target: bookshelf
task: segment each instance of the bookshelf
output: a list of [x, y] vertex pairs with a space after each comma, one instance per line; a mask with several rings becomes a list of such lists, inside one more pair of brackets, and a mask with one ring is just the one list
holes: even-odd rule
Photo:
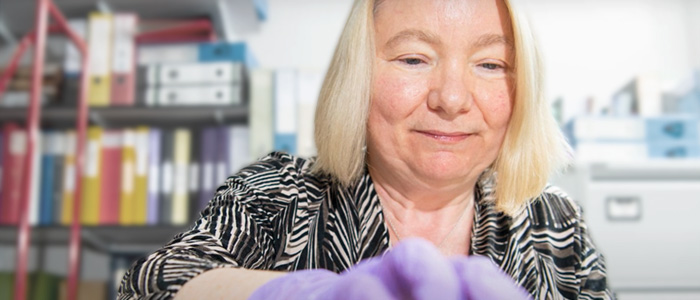
[[[153, 251], [159, 248], [178, 233], [187, 229], [187, 226], [155, 225], [147, 226], [83, 226], [81, 232], [81, 239], [85, 248], [108, 254], [113, 253], [144, 253]], [[44, 246], [61, 245], [67, 245], [70, 238], [70, 228], [66, 226], [51, 225], [53, 226], [37, 226], [33, 228], [32, 235], [31, 244]], [[14, 245], [17, 237], [17, 228], [14, 226], [0, 226], [0, 245]]]
[[[16, 251], [20, 261], [25, 261], [32, 249], [39, 249], [38, 270], [44, 272], [45, 260], [50, 260], [52, 264], [65, 264], [70, 259], [64, 254], [56, 255], [52, 248], [70, 246], [72, 253], [80, 253], [80, 261], [85, 259], [79, 249], [81, 244], [89, 252], [98, 252], [106, 255], [110, 262], [102, 265], [113, 265], [116, 260], [121, 267], [99, 270], [111, 278], [104, 283], [113, 291], [113, 283], [119, 280], [124, 269], [128, 267], [134, 259], [157, 249], [166, 243], [176, 234], [185, 230], [192, 221], [190, 212], [177, 215], [179, 219], [161, 221], [166, 224], [175, 223], [185, 225], [146, 225], [140, 220], [137, 225], [93, 225], [85, 222], [85, 214], [98, 215], [86, 209], [86, 198], [101, 199], [105, 195], [102, 188], [96, 188], [97, 194], [87, 195], [86, 189], [79, 186], [85, 182], [86, 175], [76, 185], [73, 192], [82, 194], [82, 214], [78, 217], [83, 224], [79, 230], [79, 242], [76, 243], [75, 227], [58, 224], [56, 215], [52, 213], [54, 220], [46, 224], [32, 223], [31, 230], [26, 230], [26, 221], [19, 225], [0, 225], [0, 251], [10, 250], [21, 242], [23, 246], [17, 246]], [[107, 129], [118, 129], [126, 128], [135, 129], [138, 125], [156, 129], [172, 130], [176, 149], [167, 163], [175, 167], [174, 184], [171, 191], [173, 199], [185, 199], [191, 203], [199, 201], [200, 195], [192, 193], [190, 181], [180, 180], [182, 174], [189, 174], [192, 170], [188, 160], [184, 162], [180, 157], [192, 158], [200, 156], [194, 153], [195, 144], [199, 144], [199, 140], [194, 132], [208, 127], [225, 128], [233, 125], [244, 126], [248, 123], [249, 107], [248, 109], [249, 97], [242, 93], [240, 100], [234, 104], [226, 105], [198, 105], [194, 103], [184, 106], [141, 106], [137, 104], [122, 106], [90, 107], [88, 111], [88, 124]], [[177, 37], [171, 41], [175, 43], [210, 41], [216, 41], [212, 36], [217, 36], [219, 41], [234, 40], [234, 35], [253, 30], [266, 18], [265, 1], [253, 0], [211, 0], [195, 1], [173, 0], [140, 1], [64, 0], [53, 0], [57, 9], [70, 19], [77, 18], [92, 18], [89, 12], [98, 11], [104, 15], [125, 12], [137, 14], [140, 20], [154, 21], [144, 26], [168, 26], [186, 20], [207, 20], [211, 22], [205, 32], [211, 38], [202, 40], [202, 36], [195, 37], [191, 35], [181, 40]], [[0, 65], [7, 64], [9, 59], [3, 57], [2, 51], [12, 51], [16, 46], [16, 42], [34, 27], [34, 14], [38, 1], [27, 1], [9, 0], [0, 2], [0, 49]], [[50, 103], [40, 108], [38, 122], [40, 130], [61, 131], [74, 128], [79, 115], [75, 105], [59, 103]], [[127, 151], [126, 132], [124, 135], [123, 149], [121, 140], [118, 150], [119, 164], [109, 164], [116, 167], [109, 170], [123, 170], [127, 169], [136, 174], [144, 171], [134, 171], [145, 164], [137, 164], [134, 144], [130, 144]], [[26, 107], [1, 106], [0, 111], [0, 124], [15, 123], [24, 126], [28, 118], [36, 120]], [[208, 44], [213, 52], [204, 60], [201, 55], [191, 63], [211, 62], [223, 58], [215, 57], [219, 44]], [[71, 256], [70, 271], [58, 275], [70, 278], [68, 286], [75, 286], [75, 274], [73, 256]], [[23, 278], [27, 263], [21, 263], [15, 269], [1, 270], [0, 272], [18, 273], [17, 278]], [[248, 83], [244, 78], [218, 84], [238, 85], [242, 91]], [[117, 191], [117, 205], [123, 205], [118, 193], [124, 193], [124, 185], [116, 184], [109, 189]], [[118, 207], [116, 217], [120, 222], [109, 224], [130, 224], [131, 221], [123, 221], [124, 209], [120, 212]], [[34, 165], [41, 166], [30, 172], [42, 174], [44, 163], [42, 157], [41, 162], [34, 160]], [[137, 88], [154, 88], [150, 82], [137, 82]], [[64, 70], [64, 79], [73, 75], [80, 69], [69, 71], [67, 66]], [[51, 60], [52, 49], [48, 49], [47, 61], [64, 65], [62, 61]], [[30, 147], [29, 153], [42, 153], [43, 149]], [[15, 290], [24, 291], [25, 284], [22, 279]], [[37, 176], [30, 180], [23, 180], [24, 183], [29, 182], [36, 184], [44, 179], [37, 180]], [[106, 76], [116, 76], [117, 72], [126, 72], [115, 68]], [[192, 135], [179, 134], [181, 129], [193, 131]], [[68, 297], [72, 299], [76, 290], [69, 287]], [[134, 137], [136, 133], [131, 133], [132, 143], [144, 142]], [[31, 234], [27, 245], [22, 238], [23, 234]], [[133, 41], [138, 44], [142, 41], [140, 36], [133, 35]], [[90, 79], [92, 89], [98, 80], [94, 77]], [[104, 154], [106, 147], [98, 146], [97, 151]], [[69, 174], [69, 172], [52, 171], [44, 173]], [[76, 93], [67, 93], [69, 98], [77, 98]], [[225, 134], [233, 139], [233, 129], [230, 134], [226, 129]], [[43, 48], [44, 43], [40, 38], [37, 46]], [[173, 144], [163, 144], [162, 148], [171, 148]], [[126, 161], [126, 151], [130, 152], [130, 161]], [[96, 163], [103, 164], [105, 160], [98, 158]], [[183, 182], [187, 182], [185, 190], [180, 188]], [[129, 71], [127, 76], [136, 75], [134, 71]], [[53, 157], [56, 160], [62, 160], [61, 155]], [[30, 205], [23, 199], [20, 205]], [[169, 39], [177, 33], [169, 32]], [[21, 64], [28, 65], [29, 61], [23, 60]], [[118, 53], [115, 42], [113, 52]], [[194, 44], [195, 50], [203, 46]], [[123, 167], [131, 162], [133, 167]], [[192, 205], [189, 209], [200, 210]], [[108, 64], [117, 64], [113, 62], [104, 60]], [[145, 143], [151, 144], [152, 137]], [[135, 92], [135, 98], [142, 93]], [[197, 94], [194, 101], [200, 101]], [[102, 219], [103, 210], [98, 213]], [[101, 51], [89, 50], [96, 54]], [[147, 190], [142, 185], [140, 191]], [[83, 270], [94, 266], [84, 266]], [[16, 300], [23, 297], [15, 295]], [[121, 81], [114, 80], [113, 85]], [[125, 178], [118, 175], [114, 178]], [[120, 141], [122, 133], [118, 133]], [[179, 136], [187, 136], [181, 140]], [[191, 145], [188, 147], [180, 147], [183, 145]], [[153, 30], [145, 29], [146, 33]], [[231, 94], [237, 93], [232, 89]], [[186, 152], [179, 152], [182, 148]], [[218, 173], [229, 174], [223, 171]], [[213, 196], [213, 187], [210, 192]], [[48, 48], [52, 45], [49, 41]], [[246, 62], [246, 67], [251, 67]], [[245, 157], [247, 154], [238, 155]], [[126, 262], [123, 257], [128, 257]], [[68, 55], [66, 50], [64, 57]], [[60, 186], [54, 182], [54, 186]], [[110, 297], [114, 297], [113, 292]], [[149, 163], [148, 168], [152, 167]]]
[[[91, 124], [107, 127], [125, 127], [137, 125], [162, 126], [172, 126], [186, 124], [193, 127], [238, 123], [243, 124], [248, 122], [248, 106], [170, 106], [166, 107], [115, 107], [91, 108], [88, 117]], [[43, 109], [41, 122], [43, 127], [73, 127], [77, 115], [76, 110], [71, 107], [48, 107]], [[26, 119], [26, 108], [3, 108], [0, 112], [0, 123], [11, 122], [20, 122]]]

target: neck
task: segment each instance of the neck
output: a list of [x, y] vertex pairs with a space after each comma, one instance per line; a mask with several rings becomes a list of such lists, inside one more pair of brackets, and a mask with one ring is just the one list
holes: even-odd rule
[[469, 252], [474, 211], [474, 185], [463, 187], [461, 193], [453, 192], [440, 193], [438, 188], [434, 193], [410, 193], [417, 189], [409, 189], [408, 193], [402, 192], [391, 182], [380, 176], [374, 176], [370, 168], [370, 175], [381, 204], [392, 244], [398, 243], [401, 239], [411, 237], [420, 237], [430, 241], [435, 245], [446, 255], [460, 254], [465, 255]]
[[463, 208], [472, 201], [473, 197], [476, 180], [465, 180], [459, 183], [447, 183], [449, 184], [427, 182], [418, 178], [402, 178], [394, 173], [386, 174], [370, 166], [369, 171], [372, 181], [379, 196], [385, 205], [389, 206], [398, 216], [402, 212], [411, 212], [418, 214], [440, 215], [446, 211], [461, 210], [458, 208]]

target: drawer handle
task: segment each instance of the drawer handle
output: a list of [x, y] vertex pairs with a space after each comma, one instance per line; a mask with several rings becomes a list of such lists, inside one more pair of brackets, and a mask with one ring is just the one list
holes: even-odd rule
[[606, 215], [609, 221], [637, 221], [641, 220], [642, 214], [642, 203], [640, 197], [636, 196], [612, 196], [607, 198], [606, 203]]

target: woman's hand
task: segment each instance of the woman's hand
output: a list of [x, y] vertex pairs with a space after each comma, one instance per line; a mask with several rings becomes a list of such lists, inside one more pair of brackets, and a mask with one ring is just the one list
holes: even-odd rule
[[[407, 239], [383, 256], [364, 260], [340, 275], [323, 269], [298, 271], [270, 281], [254, 292], [250, 299], [405, 299], [464, 299], [475, 300], [498, 299], [527, 299], [527, 293], [515, 285], [512, 280], [486, 258], [466, 257], [447, 259], [429, 242], [418, 239]], [[480, 272], [484, 272], [484, 278], [480, 277]]]
[[462, 299], [477, 300], [502, 299], [531, 299], [529, 293], [523, 288], [517, 285], [510, 276], [505, 273], [495, 264], [489, 258], [482, 256], [461, 256], [450, 258], [452, 264], [456, 271], [461, 284], [461, 289]]

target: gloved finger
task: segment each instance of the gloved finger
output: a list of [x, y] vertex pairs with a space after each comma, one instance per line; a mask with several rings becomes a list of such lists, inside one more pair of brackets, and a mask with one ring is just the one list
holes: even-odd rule
[[350, 272], [343, 275], [335, 282], [330, 290], [318, 295], [318, 297], [310, 297], [307, 299], [331, 299], [362, 300], [380, 300], [393, 299], [392, 295], [382, 283], [375, 277], [371, 275], [357, 272]]
[[318, 293], [325, 290], [337, 281], [340, 276], [332, 271], [321, 269], [315, 269], [311, 270], [303, 270], [292, 272], [280, 277], [275, 278], [256, 290], [248, 299], [308, 299], [310, 292]]
[[451, 259], [452, 265], [456, 271], [460, 280], [462, 292], [469, 300], [497, 300], [499, 299], [510, 300], [531, 299], [529, 293], [523, 288], [517, 285], [515, 281], [488, 258], [483, 256], [473, 256], [463, 257], [455, 257]]
[[376, 266], [374, 272], [385, 284], [393, 295], [403, 299], [460, 299], [460, 285], [455, 270], [451, 265], [448, 259], [443, 256], [436, 247], [427, 241], [413, 238], [404, 240], [396, 247], [386, 254]]

